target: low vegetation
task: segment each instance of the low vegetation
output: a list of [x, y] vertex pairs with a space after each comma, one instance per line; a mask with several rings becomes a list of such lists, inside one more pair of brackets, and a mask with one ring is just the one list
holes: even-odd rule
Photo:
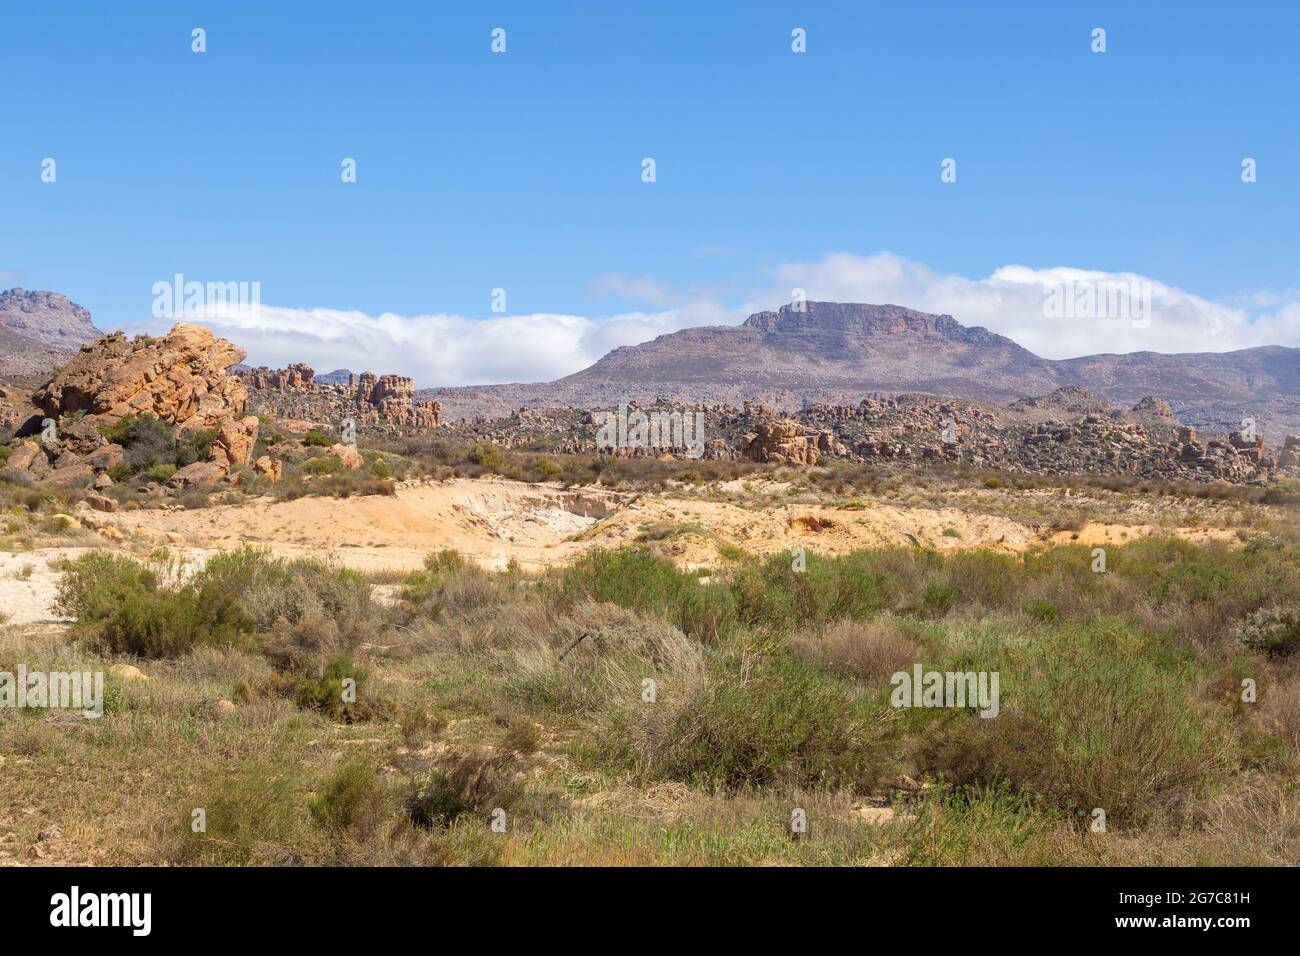
[[[483, 571], [451, 550], [430, 556], [424, 569], [393, 583], [380, 604], [362, 575], [317, 561], [280, 559], [248, 549], [212, 557], [203, 567], [91, 551], [65, 566], [58, 602], [76, 622], [68, 637], [0, 630], [0, 668], [135, 662], [152, 679], [115, 685], [118, 702], [94, 725], [51, 723], [29, 713], [0, 713], [0, 753], [23, 755], [5, 770], [12, 792], [66, 823], [87, 813], [98, 860], [163, 863], [726, 863], [1067, 864], [1300, 862], [1299, 797], [1291, 783], [1300, 767], [1300, 676], [1295, 655], [1300, 544], [1264, 535], [1235, 548], [1155, 537], [1108, 549], [1105, 573], [1094, 573], [1090, 549], [1073, 544], [1026, 556], [900, 548], [859, 551], [839, 558], [735, 555], [713, 571], [682, 571], [644, 547], [595, 552], [539, 576]], [[997, 716], [981, 716], [981, 706], [898, 707], [894, 692], [918, 665], [922, 671], [998, 674]], [[89, 800], [59, 766], [99, 780]], [[190, 807], [206, 810], [206, 832], [192, 830]], [[45, 816], [17, 826], [31, 840]]]

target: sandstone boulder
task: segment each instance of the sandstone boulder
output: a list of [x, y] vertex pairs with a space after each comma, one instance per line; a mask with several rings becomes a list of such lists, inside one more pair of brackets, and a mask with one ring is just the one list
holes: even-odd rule
[[266, 476], [273, 483], [279, 481], [282, 473], [282, 462], [267, 456], [262, 456], [255, 461], [254, 466], [255, 473]]
[[176, 436], [199, 430], [217, 431], [213, 459], [224, 469], [247, 461], [257, 434], [256, 419], [247, 417], [248, 395], [240, 378], [226, 371], [245, 357], [242, 349], [201, 327], [182, 323], [160, 338], [141, 336], [132, 341], [118, 332], [85, 346], [59, 373], [34, 393], [32, 401], [49, 417], [59, 420], [75, 412], [84, 412], [84, 417], [65, 431], [76, 430], [77, 441], [90, 445], [86, 452], [97, 448], [98, 429], [133, 414], [150, 414], [174, 425]]
[[122, 446], [114, 443], [109, 443], [103, 445], [84, 457], [83, 462], [98, 471], [105, 471], [121, 463], [123, 459], [124, 450]]
[[21, 442], [15, 446], [8, 459], [7, 466], [18, 471], [28, 471], [37, 457], [44, 458], [38, 445], [31, 440]]
[[329, 452], [338, 457], [345, 469], [354, 470], [360, 469], [364, 465], [364, 460], [354, 445], [336, 444], [330, 447]]
[[206, 487], [216, 484], [226, 476], [227, 468], [215, 461], [195, 462], [176, 471], [168, 481], [173, 488]]
[[62, 487], [88, 487], [95, 477], [93, 469], [83, 463], [79, 462], [52, 470], [41, 478], [45, 483]]
[[815, 465], [819, 458], [816, 435], [811, 441], [805, 433], [804, 425], [788, 419], [760, 421], [755, 427], [755, 431], [747, 435], [744, 450], [745, 456], [751, 460], [763, 463]]

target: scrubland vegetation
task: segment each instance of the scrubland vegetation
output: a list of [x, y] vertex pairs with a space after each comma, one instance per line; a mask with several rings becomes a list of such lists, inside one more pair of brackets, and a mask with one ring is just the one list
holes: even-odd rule
[[[58, 603], [76, 622], [71, 630], [9, 627], [0, 632], [0, 669], [140, 667], [148, 680], [109, 679], [108, 707], [100, 720], [12, 709], [0, 713], [0, 751], [8, 803], [35, 809], [14, 824], [19, 851], [49, 822], [62, 824], [64, 862], [438, 864], [1247, 864], [1300, 862], [1300, 544], [1294, 535], [1256, 534], [1236, 548], [1155, 537], [1106, 550], [1106, 573], [1094, 573], [1091, 549], [1076, 544], [1025, 556], [896, 548], [825, 558], [735, 556], [722, 568], [684, 572], [643, 548], [595, 552], [539, 576], [485, 572], [449, 551], [430, 556], [422, 572], [371, 578], [314, 561], [286, 561], [250, 549], [216, 556], [199, 568], [96, 552], [66, 564]], [[975, 708], [893, 707], [891, 676], [919, 662], [925, 670], [999, 673], [999, 715], [982, 719]], [[794, 813], [802, 811], [807, 831], [791, 833]], [[207, 824], [195, 833], [192, 813], [201, 807]]]

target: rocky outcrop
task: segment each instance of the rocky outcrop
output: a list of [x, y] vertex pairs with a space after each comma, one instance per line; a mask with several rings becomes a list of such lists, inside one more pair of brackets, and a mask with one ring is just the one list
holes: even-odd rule
[[279, 481], [281, 477], [283, 464], [280, 460], [267, 456], [261, 456], [254, 463], [254, 469], [257, 474], [264, 476], [269, 479], [272, 483]]
[[240, 373], [250, 388], [265, 390], [273, 390], [283, 394], [290, 392], [313, 391], [316, 383], [313, 369], [303, 363], [295, 363], [284, 369], [274, 370], [263, 366]]
[[[178, 324], [166, 336], [129, 339], [117, 332], [83, 347], [76, 357], [32, 395], [32, 402], [55, 427], [36, 443], [25, 444], [15, 452], [25, 471], [44, 481], [88, 482], [122, 460], [122, 447], [105, 442], [100, 431], [132, 415], [151, 415], [172, 425], [176, 441], [200, 431], [212, 433], [211, 461], [193, 463], [172, 476], [174, 486], [209, 483], [227, 475], [233, 467], [249, 461], [257, 437], [259, 420], [247, 414], [248, 398], [242, 382], [226, 370], [243, 358], [243, 350], [198, 325]], [[11, 454], [10, 468], [17, 467]]]
[[364, 372], [357, 376], [341, 370], [319, 378], [306, 365], [295, 365], [283, 370], [255, 369], [241, 372], [241, 377], [250, 390], [256, 406], [276, 418], [326, 423], [337, 429], [346, 418], [353, 420], [358, 428], [381, 432], [411, 432], [440, 427], [443, 406], [435, 401], [416, 401], [415, 380], [404, 376]]
[[1279, 467], [1286, 469], [1300, 469], [1300, 436], [1292, 435], [1286, 437], [1279, 457]]
[[742, 451], [746, 458], [761, 463], [815, 465], [820, 457], [817, 432], [810, 440], [803, 425], [798, 422], [786, 419], [759, 421], [752, 433], [746, 435]]

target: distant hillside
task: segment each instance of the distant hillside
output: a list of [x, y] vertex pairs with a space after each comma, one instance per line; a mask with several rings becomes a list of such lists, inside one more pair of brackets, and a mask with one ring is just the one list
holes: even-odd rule
[[14, 288], [0, 293], [0, 375], [11, 376], [45, 375], [56, 365], [65, 362], [85, 344], [101, 337], [103, 333], [92, 324], [90, 312], [57, 293]]
[[421, 395], [443, 402], [445, 419], [501, 414], [519, 406], [607, 407], [633, 399], [649, 402], [660, 395], [683, 401], [737, 403], [752, 398], [786, 409], [817, 401], [855, 403], [869, 392], [914, 392], [1003, 403], [1076, 385], [1117, 404], [1131, 405], [1148, 395], [1165, 399], [1180, 419], [1204, 428], [1235, 429], [1243, 417], [1254, 418], [1262, 433], [1276, 442], [1283, 434], [1300, 433], [1300, 348], [1268, 347], [1226, 353], [1097, 355], [1062, 361], [1043, 359], [1009, 339], [981, 327], [965, 327], [949, 315], [934, 315], [898, 306], [808, 302], [801, 311], [791, 306], [750, 316], [742, 325], [692, 328], [664, 335], [646, 343], [616, 349], [587, 369], [550, 383], [430, 389]]
[[315, 375], [315, 381], [319, 383], [330, 384], [346, 385], [350, 378], [356, 374], [348, 369], [337, 369], [330, 372]]

